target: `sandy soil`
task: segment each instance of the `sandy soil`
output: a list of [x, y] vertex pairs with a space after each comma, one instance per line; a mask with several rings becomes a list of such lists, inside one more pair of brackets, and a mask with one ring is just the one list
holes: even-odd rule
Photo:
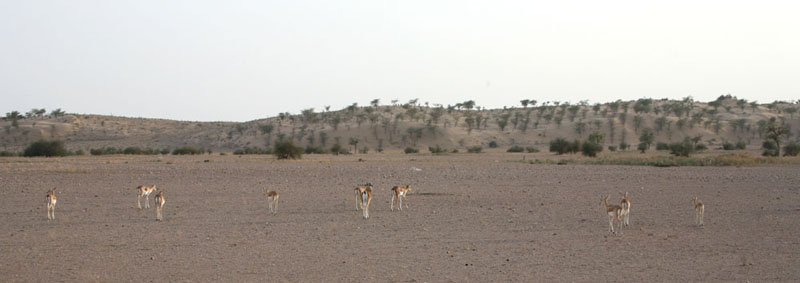
[[[334, 156], [306, 156], [303, 160], [279, 162], [268, 156], [132, 157], [76, 157], [56, 159], [0, 158], [0, 216], [0, 282], [109, 282], [220, 281], [225, 282], [282, 281], [329, 282], [431, 282], [560, 281], [597, 282], [602, 280], [643, 282], [728, 281], [800, 281], [800, 170], [795, 166], [772, 167], [676, 168], [609, 166], [535, 165], [514, 162], [520, 155], [491, 153], [476, 155], [463, 154], [437, 157], [396, 155]], [[629, 191], [632, 204], [631, 227], [616, 235], [610, 233], [599, 203], [601, 194], [611, 194], [613, 202], [619, 202], [619, 191]], [[154, 208], [136, 210], [136, 186], [141, 184], [156, 184], [166, 194], [165, 221], [156, 222]], [[364, 220], [356, 209], [353, 186], [370, 181], [375, 187], [370, 219]], [[390, 187], [402, 184], [412, 184], [407, 210], [390, 212]], [[706, 227], [695, 227], [691, 198], [697, 194], [706, 204]], [[45, 212], [45, 191], [58, 186], [56, 220], [48, 222]], [[279, 189], [281, 196], [277, 215], [268, 215], [263, 189]]]

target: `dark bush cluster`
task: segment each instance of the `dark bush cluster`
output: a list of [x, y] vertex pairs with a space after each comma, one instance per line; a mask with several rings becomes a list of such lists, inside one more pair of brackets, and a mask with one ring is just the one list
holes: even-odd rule
[[169, 149], [161, 149], [163, 150], [148, 148], [128, 147], [124, 149], [120, 149], [113, 147], [105, 147], [97, 149], [90, 149], [89, 152], [92, 155], [112, 155], [116, 154], [139, 155], [148, 155], [167, 154], [171, 153]]
[[335, 155], [344, 154], [348, 154], [350, 153], [349, 150], [343, 147], [339, 144], [334, 144], [330, 149], [330, 153]]
[[707, 145], [702, 143], [699, 143], [695, 145], [695, 150], [697, 151], [706, 150], [708, 149]]
[[494, 141], [490, 141], [488, 145], [491, 148], [495, 148], [499, 147], [498, 143], [497, 142], [493, 140]]
[[468, 153], [481, 153], [483, 149], [483, 147], [481, 146], [472, 146], [467, 148]]
[[434, 146], [436, 147], [429, 146], [429, 151], [433, 154], [443, 154], [448, 152], [448, 150], [440, 147], [439, 145]]
[[656, 150], [670, 150], [670, 147], [668, 143], [662, 142], [657, 142], [656, 145]]
[[173, 156], [174, 155], [197, 155], [204, 154], [206, 151], [200, 148], [196, 148], [188, 146], [182, 146], [184, 147], [177, 148], [172, 151]]
[[530, 146], [528, 147], [526, 147], [525, 150], [529, 153], [537, 153], [541, 151], [536, 147]]
[[274, 153], [278, 159], [300, 159], [302, 156], [303, 148], [296, 146], [290, 141], [286, 140], [282, 140], [275, 143], [273, 154]]
[[320, 146], [314, 146], [308, 145], [307, 147], [306, 145], [305, 152], [307, 154], [322, 154], [327, 153], [326, 149], [324, 147]]
[[420, 151], [417, 149], [412, 147], [408, 147], [404, 149], [404, 153], [407, 154], [417, 153]]
[[574, 142], [570, 142], [563, 138], [557, 138], [550, 142], [550, 146], [549, 148], [550, 152], [555, 152], [558, 154], [572, 153], [576, 153], [580, 151], [581, 144], [580, 141], [576, 140]]
[[4, 151], [0, 151], [0, 157], [9, 157], [18, 156], [18, 153], [8, 151], [2, 150]]
[[595, 157], [598, 155], [596, 154], [600, 152], [604, 149], [603, 148], [601, 144], [590, 141], [586, 141], [581, 144], [580, 149], [581, 147], [581, 151], [584, 156]]
[[779, 154], [778, 147], [776, 143], [774, 141], [770, 140], [765, 140], [762, 145], [763, 152], [762, 155], [765, 156], [778, 156]]
[[23, 156], [27, 157], [42, 156], [48, 157], [61, 156], [66, 156], [71, 153], [65, 148], [63, 141], [57, 140], [50, 141], [40, 140], [29, 145], [23, 152]]
[[238, 149], [233, 152], [234, 155], [243, 155], [262, 154], [260, 155], [272, 154], [272, 150], [268, 148], [264, 149], [265, 148], [255, 147], [246, 147], [242, 149]]
[[695, 151], [695, 147], [694, 144], [690, 138], [685, 138], [684, 141], [680, 142], [671, 143], [669, 146], [672, 155], [679, 156], [687, 157]]
[[795, 142], [788, 142], [784, 147], [784, 156], [797, 156], [800, 152], [800, 144], [799, 144]]
[[525, 150], [526, 149], [522, 147], [517, 145], [515, 145], [511, 147], [506, 151], [509, 152], [524, 152]]

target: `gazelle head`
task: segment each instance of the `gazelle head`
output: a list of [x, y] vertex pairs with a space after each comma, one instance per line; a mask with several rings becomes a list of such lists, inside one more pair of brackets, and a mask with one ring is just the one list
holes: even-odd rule
[[609, 196], [602, 196], [601, 194], [601, 202], [599, 204], [604, 207], [606, 207], [608, 203]]

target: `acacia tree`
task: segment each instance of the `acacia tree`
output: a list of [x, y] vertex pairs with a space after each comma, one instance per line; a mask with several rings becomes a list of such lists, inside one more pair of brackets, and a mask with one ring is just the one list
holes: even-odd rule
[[780, 156], [780, 139], [784, 136], [788, 135], [790, 133], [788, 125], [773, 121], [768, 124], [765, 130], [765, 134], [767, 139], [771, 140], [775, 143], [776, 147], [776, 156]]

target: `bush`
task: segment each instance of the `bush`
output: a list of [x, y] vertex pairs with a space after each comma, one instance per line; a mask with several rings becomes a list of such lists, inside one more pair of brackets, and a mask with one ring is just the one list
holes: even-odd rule
[[469, 151], [467, 152], [472, 153], [481, 153], [483, 149], [481, 146], [473, 146], [466, 149]]
[[587, 141], [583, 143], [581, 147], [581, 151], [584, 156], [595, 157], [596, 157], [597, 153], [602, 151], [603, 147], [600, 144], [588, 141]]
[[696, 151], [706, 150], [709, 148], [705, 145], [707, 144], [699, 143], [694, 147]]
[[611, 145], [608, 146], [609, 151], [615, 152], [617, 150], [617, 146]]
[[278, 159], [300, 159], [302, 156], [303, 148], [295, 146], [291, 141], [286, 140], [282, 140], [275, 143], [273, 154], [274, 153]]
[[528, 147], [526, 147], [525, 150], [529, 153], [537, 153], [541, 151], [536, 147], [530, 146]]
[[265, 149], [257, 147], [246, 147], [242, 149], [238, 149], [233, 152], [234, 155], [241, 155], [260, 154], [272, 154], [271, 149]]
[[174, 155], [199, 155], [205, 153], [205, 150], [192, 147], [188, 146], [184, 146], [184, 147], [177, 148], [172, 151], [173, 156]]
[[491, 148], [495, 148], [499, 147], [498, 143], [495, 141], [490, 141], [488, 145]]
[[724, 150], [734, 150], [735, 148], [734, 144], [726, 141], [726, 142], [723, 143], [722, 148]]
[[671, 154], [677, 156], [682, 156], [687, 157], [692, 153], [695, 151], [694, 145], [690, 138], [685, 138], [683, 142], [678, 142], [670, 144], [670, 146]]
[[40, 140], [29, 145], [24, 151], [23, 156], [27, 157], [40, 156], [52, 157], [55, 156], [66, 156], [70, 153], [66, 149], [64, 145], [63, 141], [57, 140], [50, 141]]
[[458, 149], [454, 149], [450, 152], [453, 153], [459, 153], [459, 150]]
[[0, 151], [0, 157], [8, 157], [17, 156], [18, 154], [14, 152], [5, 151], [4, 149], [4, 151]]
[[326, 150], [321, 146], [314, 146], [308, 145], [307, 147], [306, 145], [305, 152], [307, 154], [322, 154], [326, 153]]
[[619, 149], [625, 151], [623, 150], [628, 150], [630, 147], [630, 145], [624, 142], [621, 142], [619, 145]]
[[331, 147], [330, 152], [335, 155], [344, 154], [349, 154], [349, 153], [348, 149], [345, 148], [338, 144], [335, 144]]
[[800, 144], [793, 142], [788, 142], [784, 147], [784, 156], [797, 156], [800, 152]]
[[658, 142], [656, 145], [656, 150], [670, 150], [670, 145], [664, 142]]
[[428, 148], [431, 153], [434, 154], [442, 154], [447, 153], [447, 150], [442, 148], [438, 145], [434, 146], [436, 147], [430, 147]]
[[525, 150], [524, 148], [520, 146], [515, 145], [513, 146], [506, 151], [508, 152], [524, 152]]
[[407, 154], [418, 153], [418, 149], [412, 147], [408, 147], [404, 149], [404, 152]]
[[637, 149], [641, 151], [641, 153], [645, 153], [648, 148], [648, 144], [644, 142], [643, 142], [639, 144], [638, 145]]
[[746, 144], [745, 142], [740, 140], [741, 141], [737, 141], [737, 143], [735, 145], [735, 149], [742, 150], [746, 149]]
[[560, 137], [553, 140], [550, 143], [549, 151], [551, 152], [555, 152], [560, 155], [560, 154], [564, 154], [570, 151], [570, 143], [565, 139]]
[[764, 156], [778, 156], [778, 147], [774, 141], [770, 140], [765, 140], [762, 145], [763, 150], [764, 150], [762, 154]]

